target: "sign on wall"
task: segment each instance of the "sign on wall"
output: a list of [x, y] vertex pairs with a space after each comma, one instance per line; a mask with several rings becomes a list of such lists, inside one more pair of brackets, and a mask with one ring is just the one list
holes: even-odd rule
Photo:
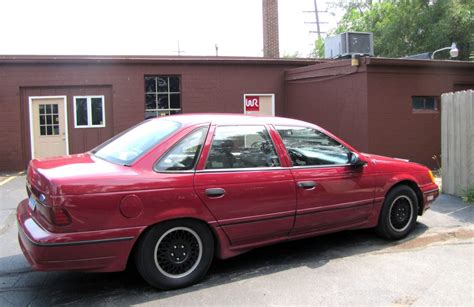
[[245, 99], [245, 110], [246, 112], [253, 111], [259, 111], [260, 109], [260, 97], [258, 96], [246, 96]]

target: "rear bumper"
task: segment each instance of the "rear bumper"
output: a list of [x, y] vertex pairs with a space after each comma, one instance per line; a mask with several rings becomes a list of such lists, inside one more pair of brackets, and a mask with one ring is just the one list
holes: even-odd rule
[[28, 200], [24, 200], [18, 205], [17, 212], [17, 218], [19, 231], [18, 236], [21, 249], [33, 269], [41, 271], [74, 270], [104, 272], [120, 271], [125, 269], [130, 252], [136, 240], [145, 227], [140, 227], [83, 232], [65, 233], [52, 233], [45, 230], [36, 223], [29, 213]]
[[419, 188], [421, 189], [423, 196], [423, 209], [421, 213], [423, 213], [428, 209], [429, 209], [431, 205], [436, 199], [439, 195], [439, 187], [434, 183], [426, 185]]

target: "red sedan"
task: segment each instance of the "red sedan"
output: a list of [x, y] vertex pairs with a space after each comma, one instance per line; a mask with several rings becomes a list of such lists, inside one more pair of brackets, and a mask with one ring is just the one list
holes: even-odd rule
[[148, 120], [126, 131], [87, 153], [54, 158], [32, 160], [28, 168], [27, 187], [29, 198], [22, 201], [17, 210], [20, 245], [25, 256], [35, 270], [74, 270], [107, 272], [124, 270], [129, 259], [133, 260], [144, 279], [157, 288], [169, 289], [187, 286], [204, 277], [214, 257], [228, 258], [260, 246], [348, 229], [374, 228], [379, 235], [388, 239], [399, 239], [407, 236], [414, 227], [418, 216], [426, 210], [438, 195], [438, 189], [428, 168], [402, 160], [362, 153], [322, 128], [306, 122], [284, 118], [205, 114], [201, 115], [184, 115]]

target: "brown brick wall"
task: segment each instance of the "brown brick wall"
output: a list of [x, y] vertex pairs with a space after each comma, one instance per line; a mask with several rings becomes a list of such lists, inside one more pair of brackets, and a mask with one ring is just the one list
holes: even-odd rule
[[[286, 113], [288, 117], [304, 120], [320, 126], [330, 131], [359, 150], [365, 152], [368, 150], [368, 125], [367, 94], [366, 89], [367, 77], [365, 72], [351, 73], [352, 69], [349, 67], [349, 71], [340, 71], [341, 75], [337, 77], [320, 76], [303, 73], [293, 76], [287, 75], [286, 92], [287, 96]], [[314, 70], [317, 66], [312, 66]]]
[[[30, 157], [30, 148], [28, 102], [28, 96], [67, 95], [68, 113], [69, 145], [70, 153], [82, 152], [92, 148], [111, 136], [122, 131], [144, 119], [144, 75], [180, 75], [182, 88], [181, 106], [184, 113], [207, 112], [220, 112], [243, 113], [243, 94], [248, 93], [275, 93], [276, 115], [283, 115], [285, 102], [284, 89], [284, 70], [301, 66], [301, 64], [197, 64], [193, 63], [159, 64], [93, 63], [71, 64], [60, 63], [42, 64], [0, 64], [0, 171], [25, 169]], [[86, 95], [105, 94], [107, 111], [106, 118], [107, 129], [83, 129], [77, 132], [73, 125], [72, 98], [79, 92]]]
[[263, 27], [264, 53], [264, 57], [273, 58], [279, 58], [279, 39], [278, 16], [278, 0], [262, 0]]
[[439, 156], [441, 152], [441, 112], [412, 112], [412, 96], [441, 96], [441, 94], [456, 90], [456, 84], [474, 84], [474, 75], [471, 70], [438, 69], [400, 68], [376, 67], [372, 68], [369, 66], [367, 82], [369, 113], [369, 150], [374, 153], [411, 160], [435, 168], [439, 167], [437, 161], [431, 158], [435, 155]]

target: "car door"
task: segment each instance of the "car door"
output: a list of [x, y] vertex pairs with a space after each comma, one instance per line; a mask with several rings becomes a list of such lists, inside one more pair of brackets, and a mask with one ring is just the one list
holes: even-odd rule
[[315, 128], [308, 127], [276, 126], [278, 132], [292, 162], [291, 172], [294, 178], [297, 189], [297, 207], [295, 223], [292, 234], [317, 231], [334, 230], [359, 226], [365, 224], [373, 211], [375, 190], [373, 177], [365, 171], [365, 167], [355, 167], [349, 164], [349, 149], [331, 137]]
[[230, 240], [232, 245], [243, 245], [288, 235], [293, 225], [296, 207], [296, 190], [291, 172], [287, 167], [282, 167], [281, 159], [266, 126], [262, 125], [246, 126], [229, 125], [225, 126], [216, 126], [211, 129], [202, 157], [195, 174], [195, 192], [212, 213]]

